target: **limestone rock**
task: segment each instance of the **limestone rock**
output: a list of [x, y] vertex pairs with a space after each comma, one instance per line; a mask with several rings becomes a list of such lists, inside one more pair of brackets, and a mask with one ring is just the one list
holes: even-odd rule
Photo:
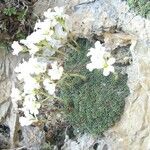
[[66, 139], [64, 146], [63, 145], [62, 150], [92, 150], [93, 148], [93, 146], [96, 140], [93, 136], [86, 134], [82, 135], [79, 135], [76, 140], [67, 139], [69, 138], [67, 136]]
[[10, 105], [10, 101], [8, 101], [4, 102], [4, 103], [0, 105], [0, 122], [6, 118]]
[[7, 80], [1, 81], [0, 86], [0, 90], [1, 88], [0, 93], [0, 104], [8, 100], [8, 99], [10, 95], [11, 81], [9, 79], [5, 79]]
[[8, 136], [7, 139], [4, 135], [0, 134], [0, 149], [9, 149], [10, 145]]
[[33, 10], [36, 15], [39, 16], [43, 15], [43, 12], [47, 10], [48, 8], [52, 8], [57, 6], [61, 6], [59, 7], [64, 6], [65, 3], [66, 5], [66, 0], [41, 0], [39, 1], [38, 1], [35, 3], [34, 10]]
[[41, 150], [42, 144], [44, 144], [45, 140], [45, 135], [43, 131], [41, 131], [38, 127], [28, 126], [29, 127], [24, 126], [26, 127], [22, 127], [22, 134], [23, 138], [22, 145], [28, 149], [37, 150]]

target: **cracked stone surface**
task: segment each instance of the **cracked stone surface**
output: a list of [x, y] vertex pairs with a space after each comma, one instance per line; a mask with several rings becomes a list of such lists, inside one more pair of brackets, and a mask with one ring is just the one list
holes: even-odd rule
[[42, 131], [37, 127], [30, 126], [26, 127], [27, 126], [23, 127], [22, 128], [22, 136], [24, 137], [22, 141], [22, 145], [28, 149], [35, 150], [41, 150], [42, 145], [45, 141], [45, 135], [44, 131]]

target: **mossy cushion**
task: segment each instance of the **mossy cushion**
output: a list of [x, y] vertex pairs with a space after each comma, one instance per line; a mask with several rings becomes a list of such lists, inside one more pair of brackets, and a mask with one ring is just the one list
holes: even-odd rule
[[150, 19], [150, 0], [127, 0], [130, 7], [135, 9], [136, 12], [141, 15], [145, 17]]
[[[78, 42], [80, 47], [80, 51], [76, 51], [72, 50], [69, 51], [68, 59], [65, 61], [64, 68], [68, 75], [68, 77], [64, 79], [61, 85], [60, 90], [60, 96], [64, 103], [64, 110], [66, 114], [67, 119], [71, 125], [81, 132], [86, 131], [84, 132], [89, 132], [94, 134], [98, 134], [102, 133], [110, 127], [114, 125], [118, 121], [119, 121], [122, 114], [124, 110], [125, 102], [125, 98], [129, 95], [129, 90], [127, 84], [127, 75], [123, 75], [119, 73], [117, 77], [111, 74], [107, 77], [103, 76], [102, 72], [99, 70], [95, 70], [92, 72], [86, 69], [86, 65], [89, 61], [86, 55], [88, 51], [87, 51], [91, 45], [86, 39], [79, 39]], [[77, 74], [81, 75], [85, 77], [84, 79], [78, 76], [74, 77], [69, 74]]]

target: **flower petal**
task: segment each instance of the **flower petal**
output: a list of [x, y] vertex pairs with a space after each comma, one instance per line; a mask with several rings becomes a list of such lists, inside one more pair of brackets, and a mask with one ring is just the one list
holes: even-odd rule
[[110, 71], [106, 68], [104, 68], [103, 73], [104, 76], [108, 76], [110, 73]]
[[93, 71], [94, 67], [95, 68], [92, 64], [92, 63], [88, 64], [87, 63], [86, 67], [89, 71]]
[[110, 72], [114, 72], [115, 71], [113, 66], [108, 66], [108, 68]]
[[108, 59], [107, 64], [110, 65], [114, 64], [116, 60], [114, 60], [116, 59], [112, 57]]
[[101, 43], [98, 41], [95, 42], [95, 47], [96, 49], [100, 49], [101, 47]]
[[106, 59], [110, 58], [111, 55], [110, 52], [105, 52], [104, 55], [105, 60]]
[[93, 54], [95, 50], [94, 48], [90, 48], [88, 54], [87, 52], [87, 56], [89, 56]]

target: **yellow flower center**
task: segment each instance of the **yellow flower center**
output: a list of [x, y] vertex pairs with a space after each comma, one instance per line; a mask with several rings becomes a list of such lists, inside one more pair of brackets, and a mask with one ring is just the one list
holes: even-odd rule
[[107, 68], [108, 66], [108, 64], [106, 62], [104, 65], [104, 68]]
[[107, 68], [108, 66], [107, 62], [105, 62], [103, 66], [103, 68]]

